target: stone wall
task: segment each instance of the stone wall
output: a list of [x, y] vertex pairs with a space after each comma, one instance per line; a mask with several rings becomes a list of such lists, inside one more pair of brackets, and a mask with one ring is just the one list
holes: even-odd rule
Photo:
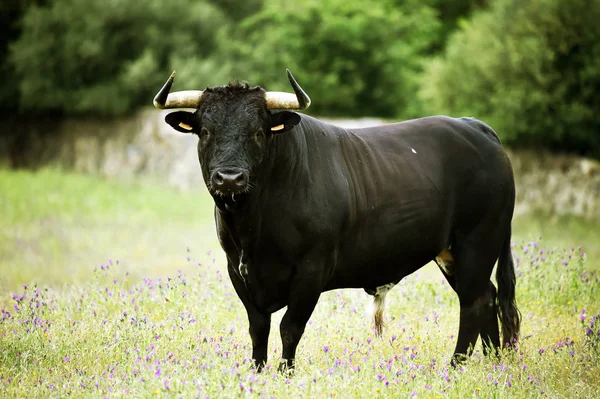
[[[70, 170], [112, 178], [128, 179], [147, 178], [164, 182], [182, 190], [204, 187], [196, 153], [197, 137], [177, 132], [164, 123], [164, 115], [169, 112], [148, 109], [128, 118], [114, 120], [70, 119], [56, 123], [51, 120], [34, 122], [13, 120], [3, 124], [0, 133], [0, 163], [14, 167], [35, 168], [48, 165], [54, 165]], [[517, 186], [517, 213], [540, 210], [561, 214], [574, 214], [590, 219], [600, 219], [600, 162], [570, 155], [555, 155], [544, 151], [522, 150], [508, 150], [514, 168]], [[330, 122], [347, 127], [369, 126], [381, 123], [376, 118]]]
[[82, 119], [69, 119], [53, 125], [44, 121], [16, 121], [2, 128], [17, 134], [0, 133], [0, 163], [15, 167], [36, 168], [48, 165], [56, 166], [69, 170], [111, 178], [129, 179], [142, 177], [164, 182], [183, 190], [204, 186], [198, 163], [196, 148], [197, 140], [195, 136], [177, 132], [164, 123], [164, 115], [169, 111], [158, 111], [150, 108], [128, 118], [112, 120]]
[[516, 213], [522, 213], [534, 210], [540, 210], [560, 214], [572, 214], [582, 216], [588, 219], [600, 220], [600, 161], [569, 155], [556, 155], [544, 151], [522, 150], [508, 150], [509, 156], [512, 161], [517, 189], [517, 202]]

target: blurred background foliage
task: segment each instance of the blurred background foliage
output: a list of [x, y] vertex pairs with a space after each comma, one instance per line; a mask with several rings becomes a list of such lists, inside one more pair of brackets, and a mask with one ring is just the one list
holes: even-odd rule
[[477, 116], [499, 130], [505, 142], [516, 143], [522, 146], [542, 146], [555, 150], [600, 156], [600, 0], [531, 0], [524, 2], [509, 0], [490, 1], [490, 8], [475, 14], [471, 19], [462, 21], [460, 28], [451, 36], [443, 53], [428, 63], [422, 76], [420, 95], [428, 111], [452, 114], [462, 113]]
[[153, 96], [173, 68], [179, 71], [175, 89], [202, 88], [226, 83], [233, 79], [246, 80], [273, 90], [289, 90], [284, 71], [288, 66], [314, 100], [310, 111], [323, 116], [372, 116], [400, 119], [436, 114], [475, 116], [491, 124], [508, 144], [529, 147], [542, 147], [600, 158], [600, 0], [379, 0], [299, 0], [292, 3], [276, 0], [2, 0], [0, 7], [0, 111], [8, 114], [118, 117], [150, 104]]

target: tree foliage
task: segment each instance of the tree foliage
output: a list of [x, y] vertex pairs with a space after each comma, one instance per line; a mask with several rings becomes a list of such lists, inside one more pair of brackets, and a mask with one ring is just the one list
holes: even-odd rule
[[593, 0], [533, 0], [526, 2], [515, 0], [496, 0], [490, 9], [477, 14], [450, 39], [444, 55], [430, 64], [422, 78], [422, 96], [430, 111], [455, 115], [472, 115], [485, 120], [495, 127], [506, 142], [600, 156], [600, 9], [600, 2]]
[[169, 0], [168, 8], [163, 0], [53, 0], [48, 7], [31, 6], [23, 18], [23, 33], [11, 47], [11, 61], [18, 75], [21, 104], [24, 108], [35, 110], [63, 110], [69, 113], [120, 114], [131, 109], [135, 105], [149, 103], [153, 93], [163, 80], [159, 73], [170, 68], [169, 61], [174, 48], [180, 56], [210, 54], [214, 46], [213, 31], [226, 21], [222, 11], [207, 3], [194, 0]]
[[454, 30], [469, 17], [475, 11], [479, 9], [485, 8], [489, 0], [427, 0], [428, 4], [435, 9], [441, 24], [437, 38], [432, 49], [434, 52], [438, 52], [444, 48], [447, 39]]
[[417, 0], [383, 0], [379, 1], [351, 0], [327, 0], [290, 3], [282, 0], [265, 0], [261, 11], [245, 20], [231, 35], [240, 39], [229, 42], [228, 51], [233, 60], [231, 69], [234, 75], [245, 76], [249, 81], [272, 86], [276, 89], [289, 89], [284, 73], [286, 66], [293, 71], [302, 85], [314, 99], [312, 112], [330, 115], [375, 115], [391, 117], [401, 115], [417, 115], [419, 106], [414, 100], [418, 75], [422, 68], [423, 56], [436, 37], [439, 24], [433, 9]]
[[372, 116], [404, 118], [443, 113], [475, 116], [491, 124], [507, 142], [600, 155], [600, 29], [600, 2], [596, 0], [379, 0], [298, 0], [292, 3], [279, 0], [7, 0], [0, 2], [0, 111], [8, 112], [82, 114], [117, 116], [149, 103], [172, 69], [178, 69], [175, 90], [221, 85], [236, 78], [274, 90], [289, 90], [284, 68], [290, 68], [314, 101], [309, 112], [331, 116]]
[[17, 79], [14, 79], [15, 73], [15, 69], [12, 64], [8, 62], [9, 44], [17, 40], [21, 33], [21, 26], [20, 22], [22, 17], [26, 12], [29, 6], [37, 4], [39, 5], [47, 3], [47, 0], [3, 0], [0, 4], [0, 76], [3, 76], [0, 80], [0, 110], [4, 109], [5, 112], [13, 112], [18, 109], [19, 101], [19, 91]]

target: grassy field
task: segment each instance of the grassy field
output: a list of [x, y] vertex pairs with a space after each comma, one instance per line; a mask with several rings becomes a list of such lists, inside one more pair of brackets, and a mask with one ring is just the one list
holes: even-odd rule
[[110, 260], [123, 260], [137, 278], [170, 274], [185, 257], [186, 246], [216, 250], [218, 243], [214, 233], [211, 198], [205, 191], [181, 193], [150, 184], [127, 184], [79, 175], [65, 174], [50, 170], [43, 170], [37, 173], [0, 170], [0, 270], [10, 271], [0, 275], [0, 296], [18, 288], [24, 282], [36, 280], [55, 287], [71, 282], [84, 282], [91, 277], [92, 268]]
[[382, 338], [375, 338], [368, 312], [371, 300], [362, 290], [341, 290], [323, 294], [298, 350], [298, 368], [294, 377], [287, 378], [275, 372], [281, 348], [276, 326], [283, 312], [275, 314], [269, 350], [270, 362], [264, 373], [257, 374], [250, 368], [250, 343], [245, 312], [231, 287], [214, 233], [211, 198], [204, 192], [179, 193], [151, 183], [119, 183], [49, 170], [36, 173], [0, 170], [0, 371], [0, 397], [211, 397], [290, 397], [503, 397], [600, 398], [600, 293], [598, 224], [573, 218], [533, 215], [515, 217], [513, 243], [518, 275], [518, 301], [523, 316], [522, 341], [518, 350], [503, 354], [501, 360], [483, 358], [479, 345], [473, 358], [458, 370], [447, 367], [458, 326], [458, 300], [435, 267], [428, 266], [403, 281], [388, 296], [387, 327]]

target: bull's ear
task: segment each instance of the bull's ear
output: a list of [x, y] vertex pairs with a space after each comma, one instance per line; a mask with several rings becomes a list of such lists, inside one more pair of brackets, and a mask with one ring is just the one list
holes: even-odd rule
[[166, 122], [177, 131], [185, 133], [192, 133], [194, 130], [194, 114], [190, 112], [184, 111], [177, 111], [168, 114], [165, 118]]
[[271, 133], [276, 134], [282, 133], [286, 131], [290, 130], [299, 123], [301, 119], [300, 115], [294, 112], [286, 111], [279, 111], [281, 112], [271, 113], [270, 120], [270, 127]]

